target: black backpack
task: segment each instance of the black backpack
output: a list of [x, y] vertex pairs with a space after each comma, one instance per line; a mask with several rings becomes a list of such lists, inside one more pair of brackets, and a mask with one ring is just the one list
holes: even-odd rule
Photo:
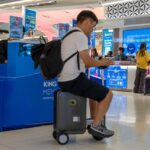
[[72, 33], [75, 32], [79, 32], [79, 30], [73, 30], [69, 32], [61, 39], [57, 40], [53, 40], [47, 43], [43, 44], [36, 45], [32, 47], [31, 54], [32, 58], [35, 63], [34, 62], [34, 66], [36, 69], [39, 64], [41, 71], [41, 72], [44, 77], [44, 78], [48, 80], [53, 78], [59, 75], [63, 68], [64, 64], [74, 56], [77, 55], [78, 70], [79, 68], [80, 70], [79, 63], [79, 52], [77, 51], [70, 56], [64, 61], [62, 61], [61, 54], [61, 44], [62, 40]]

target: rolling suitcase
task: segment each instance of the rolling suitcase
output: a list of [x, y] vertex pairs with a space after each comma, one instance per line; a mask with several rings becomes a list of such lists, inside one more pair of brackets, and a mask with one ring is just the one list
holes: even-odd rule
[[150, 75], [148, 75], [145, 77], [144, 90], [144, 95], [150, 94]]
[[[55, 92], [55, 96], [54, 113], [54, 123], [53, 127], [54, 127], [53, 133], [53, 137], [59, 144], [63, 145], [68, 143], [69, 139], [69, 134], [81, 134], [85, 133], [86, 129], [90, 132], [90, 125], [87, 124], [86, 119], [86, 98], [81, 97], [67, 92], [63, 92], [60, 90]], [[104, 138], [102, 137], [92, 135], [92, 137], [96, 140], [101, 140]], [[105, 117], [104, 120], [102, 122], [103, 125], [105, 125]]]
[[85, 132], [86, 130], [86, 98], [81, 97], [67, 92], [63, 92], [60, 90], [55, 93], [55, 97], [54, 120], [54, 127], [53, 136], [56, 141], [60, 144], [67, 144], [69, 140], [69, 138], [68, 134], [81, 134]]

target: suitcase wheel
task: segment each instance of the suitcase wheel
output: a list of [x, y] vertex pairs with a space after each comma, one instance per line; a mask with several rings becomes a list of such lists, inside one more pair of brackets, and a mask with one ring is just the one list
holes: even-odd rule
[[60, 132], [56, 134], [56, 139], [59, 144], [64, 145], [68, 143], [69, 139], [69, 137], [67, 133], [62, 133]]

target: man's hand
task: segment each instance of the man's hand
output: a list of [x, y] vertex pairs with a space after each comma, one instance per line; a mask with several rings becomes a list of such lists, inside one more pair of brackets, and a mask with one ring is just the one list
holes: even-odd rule
[[80, 52], [80, 56], [84, 63], [86, 67], [93, 67], [97, 66], [98, 67], [102, 66], [106, 66], [106, 67], [113, 64], [113, 61], [109, 59], [111, 58], [104, 58], [100, 60], [95, 60], [94, 58], [90, 57], [89, 52], [86, 50], [84, 50]]
[[113, 61], [108, 58], [101, 58], [103, 59], [99, 60], [101, 65], [99, 66], [106, 66], [113, 65]]

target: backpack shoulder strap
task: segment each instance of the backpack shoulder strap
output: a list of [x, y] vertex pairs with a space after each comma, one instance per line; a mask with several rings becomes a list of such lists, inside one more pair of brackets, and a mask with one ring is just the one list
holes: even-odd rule
[[76, 32], [82, 32], [80, 31], [81, 30], [75, 29], [70, 31], [61, 39], [63, 40], [68, 36], [73, 33]]
[[80, 63], [79, 56], [79, 52], [78, 51], [74, 53], [65, 60], [64, 59], [64, 64], [69, 60], [76, 55], [77, 55], [77, 60], [78, 70], [80, 70]]
[[[77, 54], [77, 63], [79, 71], [80, 69], [80, 65], [79, 56], [79, 52], [77, 51], [74, 53], [65, 60], [64, 59], [64, 64], [73, 57]], [[61, 39], [63, 40], [72, 33], [77, 32], [82, 32], [80, 30], [76, 29], [70, 31]]]
[[80, 53], [78, 51], [74, 53], [65, 60], [64, 59], [64, 63], [65, 63], [74, 56], [78, 53]]

